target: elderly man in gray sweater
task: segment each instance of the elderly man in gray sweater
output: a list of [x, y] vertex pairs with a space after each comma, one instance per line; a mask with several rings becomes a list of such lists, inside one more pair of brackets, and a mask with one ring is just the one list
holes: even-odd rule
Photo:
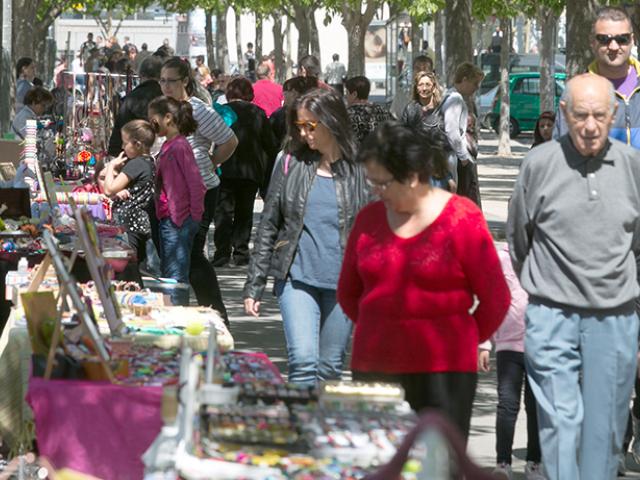
[[609, 139], [608, 134], [615, 115], [616, 105], [612, 83], [598, 75], [586, 74], [575, 77], [567, 84], [566, 99], [559, 104], [570, 128], [567, 135], [532, 149], [523, 162], [510, 205], [507, 232], [513, 264], [530, 299], [526, 315], [525, 359], [528, 376], [538, 404], [538, 418], [543, 459], [549, 480], [603, 480], [616, 478], [617, 452], [621, 449], [635, 370], [638, 345], [638, 320], [633, 303], [640, 293], [636, 260], [640, 251], [640, 159], [637, 151], [619, 141]]

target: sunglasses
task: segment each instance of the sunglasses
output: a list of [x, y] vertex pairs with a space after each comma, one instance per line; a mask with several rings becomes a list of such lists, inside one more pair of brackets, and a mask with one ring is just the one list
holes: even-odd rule
[[613, 35], [607, 34], [596, 34], [595, 38], [600, 45], [604, 46], [608, 46], [611, 42], [615, 40], [616, 44], [623, 46], [629, 45], [631, 43], [632, 33], [626, 33], [624, 34]]
[[295, 125], [297, 126], [299, 130], [305, 130], [308, 132], [314, 132], [318, 126], [320, 122], [316, 121], [315, 122], [311, 121], [294, 121]]

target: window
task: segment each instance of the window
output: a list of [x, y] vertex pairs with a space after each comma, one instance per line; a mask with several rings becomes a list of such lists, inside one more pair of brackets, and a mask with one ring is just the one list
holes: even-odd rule
[[514, 93], [529, 95], [534, 95], [538, 96], [540, 93], [540, 78], [521, 78], [518, 83], [514, 89]]

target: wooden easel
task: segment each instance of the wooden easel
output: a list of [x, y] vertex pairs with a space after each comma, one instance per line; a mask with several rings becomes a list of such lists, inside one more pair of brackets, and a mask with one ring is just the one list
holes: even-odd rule
[[[68, 298], [76, 311], [83, 327], [96, 347], [99, 360], [110, 382], [114, 384], [116, 380], [109, 364], [110, 356], [102, 338], [91, 317], [77, 284], [57, 247], [53, 234], [46, 229], [43, 234], [43, 238], [48, 251], [49, 262], [53, 263], [60, 285], [60, 289], [57, 301], [58, 306], [54, 331], [48, 354], [44, 378], [50, 379], [55, 358], [55, 352], [60, 342], [60, 334], [62, 326], [62, 316], [66, 308]], [[36, 276], [44, 278], [45, 269], [41, 268], [36, 272]], [[75, 261], [76, 249], [71, 262]]]

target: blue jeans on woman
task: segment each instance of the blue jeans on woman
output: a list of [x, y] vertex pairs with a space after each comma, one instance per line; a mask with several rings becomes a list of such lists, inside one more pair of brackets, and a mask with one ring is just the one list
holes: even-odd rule
[[194, 239], [199, 227], [199, 223], [188, 217], [179, 228], [170, 218], [164, 218], [159, 221], [161, 268], [163, 277], [173, 279], [187, 287], [173, 289], [171, 295], [171, 300], [174, 305], [188, 306], [189, 302], [189, 279], [191, 252]]
[[336, 290], [313, 287], [302, 282], [288, 280], [276, 280], [275, 289], [282, 315], [287, 347], [289, 372], [288, 381], [294, 383], [312, 385], [321, 380], [335, 380], [341, 378], [345, 355], [352, 330], [352, 323], [345, 315], [336, 300]]

